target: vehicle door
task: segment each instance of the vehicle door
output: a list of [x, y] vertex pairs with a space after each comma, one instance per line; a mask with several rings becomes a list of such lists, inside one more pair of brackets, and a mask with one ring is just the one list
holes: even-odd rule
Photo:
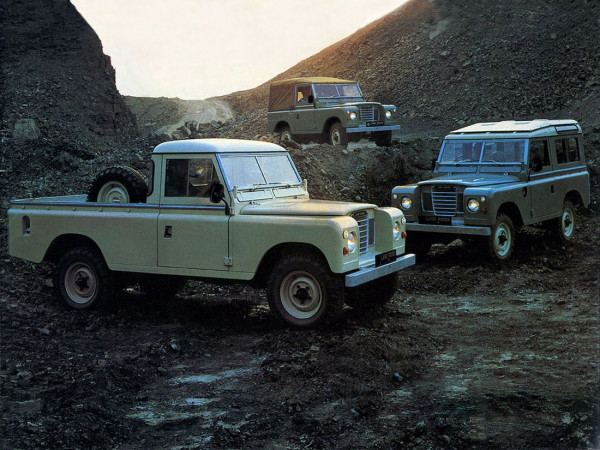
[[173, 155], [167, 156], [163, 168], [161, 183], [162, 191], [160, 211], [158, 218], [158, 265], [164, 267], [173, 267], [193, 269], [227, 270], [226, 261], [228, 257], [228, 224], [229, 216], [225, 214], [225, 204], [216, 205], [210, 202], [210, 189], [215, 183], [220, 182], [220, 175], [212, 155], [190, 157]]
[[529, 171], [529, 189], [531, 193], [529, 197], [530, 218], [541, 220], [555, 212], [556, 208], [556, 198], [555, 179], [550, 154], [549, 144], [547, 139], [532, 139], [529, 143], [529, 153], [528, 157]]
[[309, 84], [307, 85], [297, 85], [295, 89], [294, 118], [294, 122], [296, 127], [296, 131], [292, 130], [292, 133], [312, 133], [316, 131], [315, 114], [314, 95], [312, 90], [312, 86]]

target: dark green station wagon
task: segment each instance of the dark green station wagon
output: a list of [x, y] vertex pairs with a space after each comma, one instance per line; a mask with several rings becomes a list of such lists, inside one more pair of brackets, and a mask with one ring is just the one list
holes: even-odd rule
[[349, 139], [357, 141], [364, 137], [374, 139], [378, 146], [389, 146], [392, 142], [392, 132], [401, 130], [396, 117], [396, 106], [365, 101], [358, 83], [354, 81], [325, 77], [305, 77], [276, 81], [271, 84], [267, 117], [268, 131], [279, 133], [279, 140], [296, 140], [303, 137], [320, 139], [333, 145], [347, 146]]
[[407, 247], [418, 256], [426, 254], [433, 243], [447, 243], [457, 238], [472, 238], [485, 239], [491, 256], [500, 260], [508, 259], [512, 254], [516, 241], [515, 229], [521, 226], [541, 223], [550, 230], [559, 242], [564, 243], [572, 239], [576, 225], [575, 206], [587, 207], [590, 202], [589, 174], [586, 168], [581, 127], [575, 120], [551, 120], [539, 119], [528, 121], [507, 121], [475, 124], [452, 132], [444, 138], [434, 170], [434, 178], [411, 185], [394, 187], [391, 202], [405, 213], [408, 234]]

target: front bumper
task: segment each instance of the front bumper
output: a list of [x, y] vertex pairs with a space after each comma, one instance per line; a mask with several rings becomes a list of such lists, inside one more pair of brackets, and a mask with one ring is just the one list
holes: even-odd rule
[[345, 287], [355, 287], [368, 282], [396, 272], [415, 264], [415, 254], [404, 254], [393, 262], [377, 267], [372, 267], [360, 269], [358, 271], [345, 275]]
[[346, 128], [346, 132], [349, 133], [370, 132], [387, 131], [400, 131], [400, 125], [389, 125], [385, 126], [377, 126], [369, 127], [365, 126], [353, 127]]
[[475, 226], [453, 225], [442, 225], [428, 224], [410, 223], [406, 222], [406, 231], [431, 232], [435, 233], [456, 234], [484, 236], [491, 236], [491, 227]]

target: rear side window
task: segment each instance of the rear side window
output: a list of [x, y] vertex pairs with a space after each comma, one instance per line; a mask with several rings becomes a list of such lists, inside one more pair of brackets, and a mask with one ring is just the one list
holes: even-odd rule
[[573, 137], [569, 138], [563, 138], [555, 140], [555, 145], [557, 160], [558, 164], [561, 164], [580, 161], [579, 146], [578, 138]]
[[578, 161], [580, 160], [578, 144], [578, 140], [575, 138], [569, 138], [567, 141], [567, 149], [568, 161], [571, 162]]

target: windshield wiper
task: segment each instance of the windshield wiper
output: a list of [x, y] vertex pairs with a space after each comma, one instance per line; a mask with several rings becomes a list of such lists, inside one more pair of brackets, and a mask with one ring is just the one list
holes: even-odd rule
[[278, 187], [282, 187], [289, 188], [293, 186], [289, 183], [285, 182], [270, 182], [266, 183], [257, 183], [253, 184], [253, 186], [250, 190], [250, 191], [254, 191], [263, 186], [269, 186], [274, 185]]
[[259, 187], [264, 186], [266, 186], [270, 184], [271, 183], [254, 183], [252, 189], [251, 187], [250, 191], [256, 191]]

